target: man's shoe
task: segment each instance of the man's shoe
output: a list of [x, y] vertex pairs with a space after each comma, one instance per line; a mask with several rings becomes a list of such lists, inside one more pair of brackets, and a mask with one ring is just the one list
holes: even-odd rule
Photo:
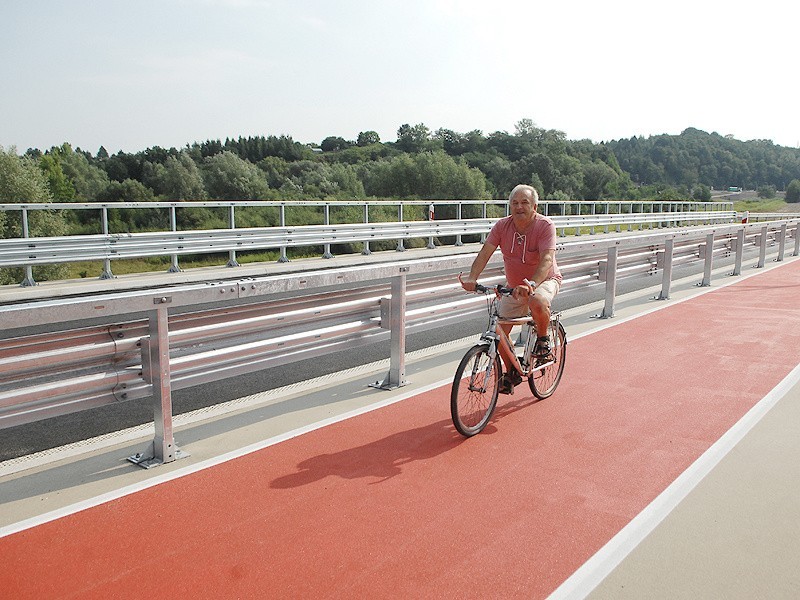
[[534, 348], [533, 355], [537, 358], [546, 358], [550, 355], [551, 351], [550, 342], [549, 336], [542, 336], [538, 337]]
[[522, 376], [515, 370], [513, 372], [504, 374], [500, 379], [499, 393], [504, 394], [513, 394], [514, 387], [522, 382]]

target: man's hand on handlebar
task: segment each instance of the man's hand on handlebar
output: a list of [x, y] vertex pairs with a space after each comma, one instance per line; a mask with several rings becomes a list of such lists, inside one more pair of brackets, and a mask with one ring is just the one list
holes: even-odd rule
[[477, 281], [472, 279], [468, 275], [466, 278], [462, 277], [462, 274], [459, 274], [458, 277], [460, 283], [463, 289], [470, 292], [475, 292], [476, 290]]
[[517, 300], [525, 300], [529, 298], [533, 293], [536, 285], [526, 279], [524, 279], [522, 284], [515, 287], [512, 294], [513, 298]]
[[467, 291], [481, 293], [481, 294], [493, 292], [498, 296], [512, 296], [516, 290], [500, 285], [485, 286], [470, 278], [463, 278], [461, 273], [457, 276], [463, 288]]

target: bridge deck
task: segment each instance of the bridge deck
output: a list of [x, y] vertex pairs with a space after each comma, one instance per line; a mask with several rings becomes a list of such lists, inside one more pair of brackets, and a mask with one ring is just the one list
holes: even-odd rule
[[673, 302], [618, 303], [618, 317], [602, 322], [573, 315], [565, 376], [554, 397], [537, 403], [524, 385], [500, 400], [495, 417], [483, 434], [465, 441], [449, 423], [449, 380], [462, 347], [409, 364], [410, 385], [390, 393], [365, 387], [363, 372], [344, 375], [313, 392], [300, 389], [244, 404], [237, 411], [184, 424], [175, 436], [191, 457], [146, 472], [123, 462], [137, 440], [6, 475], [0, 479], [0, 588], [12, 598], [139, 598], [148, 596], [244, 598], [515, 597], [671, 598], [680, 597], [797, 597], [800, 592], [798, 530], [800, 379], [800, 260], [794, 259], [709, 289], [676, 291]]

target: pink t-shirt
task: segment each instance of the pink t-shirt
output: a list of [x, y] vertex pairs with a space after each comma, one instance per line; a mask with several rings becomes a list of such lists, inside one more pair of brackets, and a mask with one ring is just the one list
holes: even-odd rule
[[[486, 242], [491, 245], [500, 247], [504, 260], [506, 278], [510, 286], [522, 285], [523, 279], [530, 279], [537, 269], [540, 261], [540, 253], [547, 250], [556, 249], [556, 230], [552, 221], [548, 218], [537, 213], [535, 218], [522, 234], [517, 232], [511, 216], [503, 218], [496, 222], [487, 237]], [[546, 279], [555, 279], [561, 284], [562, 277], [554, 256], [552, 266]]]

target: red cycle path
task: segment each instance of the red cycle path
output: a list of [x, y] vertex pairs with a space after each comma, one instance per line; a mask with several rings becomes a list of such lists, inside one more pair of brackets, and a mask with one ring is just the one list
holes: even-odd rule
[[454, 431], [449, 416], [449, 387], [437, 389], [213, 467], [0, 539], [0, 589], [4, 598], [99, 598], [544, 598], [632, 519], [800, 362], [800, 260], [570, 342], [565, 377], [553, 398], [536, 403], [523, 383], [513, 397], [501, 397], [494, 419], [482, 434], [466, 441]]

